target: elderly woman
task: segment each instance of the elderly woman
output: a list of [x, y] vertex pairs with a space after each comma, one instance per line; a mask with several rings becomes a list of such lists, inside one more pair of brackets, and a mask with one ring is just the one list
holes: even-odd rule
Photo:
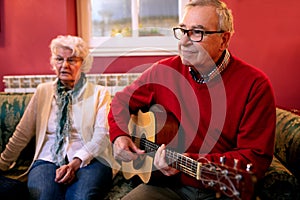
[[55, 81], [39, 85], [14, 133], [2, 154], [0, 158], [0, 170], [7, 171], [17, 158], [22, 150], [35, 135], [36, 139], [36, 148], [33, 161], [28, 173], [28, 186], [30, 195], [32, 199], [41, 199], [45, 200], [62, 199], [68, 199], [72, 200], [79, 199], [101, 199], [112, 183], [113, 169], [117, 169], [118, 165], [112, 157], [111, 146], [108, 137], [108, 131], [107, 116], [111, 99], [108, 91], [102, 86], [93, 84], [88, 82], [85, 75], [91, 68], [92, 64], [92, 58], [89, 54], [89, 50], [87, 45], [81, 38], [73, 36], [59, 36], [51, 41], [50, 47], [52, 56], [50, 61], [57, 76]]

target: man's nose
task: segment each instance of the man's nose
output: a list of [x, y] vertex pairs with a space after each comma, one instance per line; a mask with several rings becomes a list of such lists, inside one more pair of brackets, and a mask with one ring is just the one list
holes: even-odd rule
[[188, 36], [188, 33], [185, 33], [180, 40], [180, 43], [183, 44], [187, 44], [192, 43]]

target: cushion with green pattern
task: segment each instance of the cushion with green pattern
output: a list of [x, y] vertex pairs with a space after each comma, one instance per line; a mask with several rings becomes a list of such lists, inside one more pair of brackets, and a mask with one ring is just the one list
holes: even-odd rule
[[[10, 93], [0, 92], [0, 153], [4, 150], [7, 143], [9, 139], [12, 135], [24, 112], [33, 94], [31, 93]], [[32, 157], [34, 153], [34, 140], [32, 140], [28, 146], [22, 151], [19, 157], [15, 168], [8, 172], [7, 177], [14, 177], [19, 175], [25, 172], [30, 164]]]
[[283, 200], [281, 199], [289, 200], [293, 200], [298, 199], [300, 198], [299, 187], [299, 183], [297, 179], [279, 160], [274, 156], [271, 164], [262, 181], [259, 183], [258, 188], [259, 197], [263, 200], [268, 199], [276, 200], [277, 199]]
[[32, 94], [26, 93], [27, 94], [15, 93], [2, 93], [4, 92], [0, 93], [0, 152], [4, 151], [5, 146], [12, 135], [23, 114], [28, 103], [32, 96]]
[[276, 109], [277, 117], [275, 143], [274, 154], [292, 173], [296, 175], [299, 181], [300, 179], [300, 172], [299, 168], [300, 164], [300, 116], [292, 113], [292, 112], [282, 109], [278, 108]]

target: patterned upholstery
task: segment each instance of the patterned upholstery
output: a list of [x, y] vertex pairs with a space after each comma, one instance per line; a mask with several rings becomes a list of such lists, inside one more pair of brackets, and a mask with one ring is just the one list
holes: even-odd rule
[[277, 108], [277, 117], [276, 134], [275, 152], [274, 154], [300, 181], [300, 172], [299, 168], [300, 164], [300, 116], [279, 108]]
[[266, 174], [263, 180], [259, 183], [258, 188], [258, 194], [261, 199], [280, 199], [289, 200], [300, 199], [299, 171], [300, 171], [297, 167], [300, 163], [300, 122], [300, 116], [291, 112], [277, 107], [276, 112], [277, 117], [276, 128], [275, 141], [274, 154], [273, 159], [271, 165]]
[[33, 95], [29, 93], [23, 94], [16, 94], [0, 93], [0, 104], [1, 102], [0, 109], [0, 152], [2, 152], [5, 147], [5, 145], [8, 141], [15, 129], [15, 128], [23, 114], [26, 107], [28, 103], [32, 96]]
[[15, 128], [23, 114], [26, 107], [29, 101], [32, 96], [32, 94], [16, 94], [0, 93], [0, 146], [0, 152], [2, 152], [5, 147], [5, 146], [15, 129]]
[[[4, 151], [5, 146], [9, 139], [12, 135], [26, 108], [33, 94], [31, 93], [6, 93], [0, 92], [0, 152]], [[5, 176], [11, 178], [15, 178], [25, 172], [28, 168], [31, 162], [32, 157], [34, 152], [34, 138], [30, 143], [22, 152], [14, 168], [8, 172], [5, 173]]]
[[299, 184], [297, 179], [274, 155], [273, 158], [271, 165], [265, 175], [264, 179], [259, 183], [258, 188], [258, 194], [261, 199], [265, 200], [269, 199], [276, 200], [276, 199], [281, 200], [295, 200], [300, 198], [299, 191]]

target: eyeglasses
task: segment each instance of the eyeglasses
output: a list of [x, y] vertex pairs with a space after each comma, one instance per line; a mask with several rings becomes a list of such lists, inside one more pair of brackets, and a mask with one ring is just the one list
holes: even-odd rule
[[176, 27], [174, 28], [173, 29], [174, 35], [176, 39], [180, 40], [186, 34], [190, 41], [195, 42], [201, 42], [203, 40], [203, 36], [205, 35], [218, 33], [222, 33], [226, 32], [222, 30], [216, 31], [207, 31], [200, 29], [184, 29], [180, 27]]
[[79, 57], [70, 57], [65, 59], [61, 57], [56, 57], [55, 60], [56, 64], [63, 64], [64, 62], [64, 61], [68, 63], [70, 65], [76, 65], [78, 61], [82, 61], [83, 59]]

